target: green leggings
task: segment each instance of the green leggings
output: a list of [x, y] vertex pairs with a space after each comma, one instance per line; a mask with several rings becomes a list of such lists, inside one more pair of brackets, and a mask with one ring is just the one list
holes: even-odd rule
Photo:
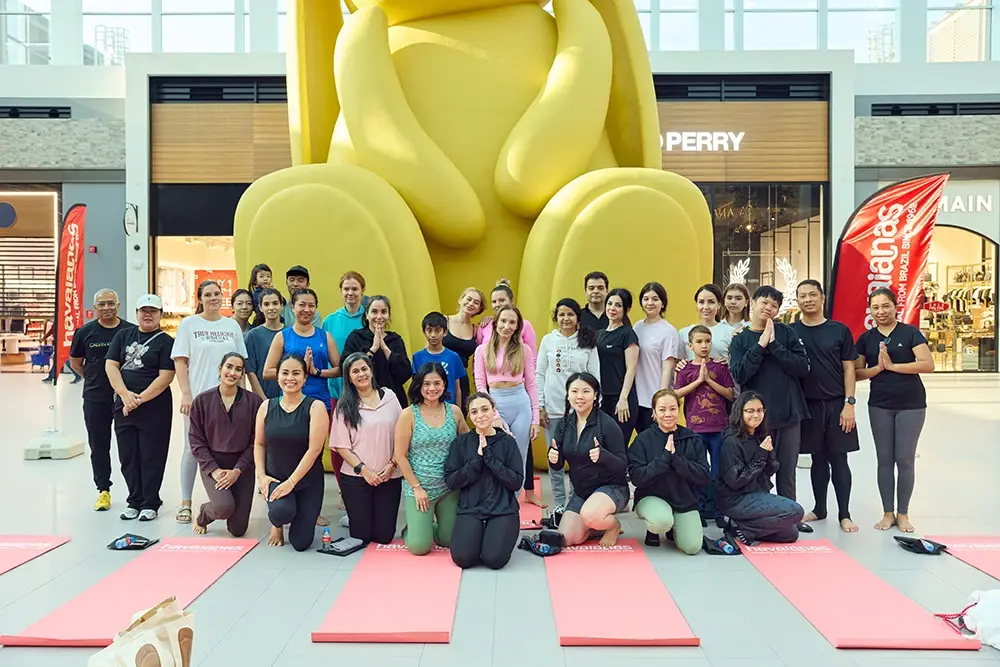
[[406, 524], [404, 539], [407, 549], [414, 555], [424, 555], [430, 552], [435, 543], [443, 547], [449, 547], [456, 519], [459, 494], [457, 490], [430, 501], [428, 511], [424, 512], [419, 511], [412, 496], [404, 496], [404, 508]]
[[638, 502], [635, 509], [637, 516], [645, 522], [648, 532], [661, 535], [673, 529], [675, 545], [683, 552], [690, 555], [698, 554], [702, 547], [703, 535], [700, 514], [697, 509], [686, 512], [675, 512], [671, 506], [663, 499], [653, 496], [646, 496]]

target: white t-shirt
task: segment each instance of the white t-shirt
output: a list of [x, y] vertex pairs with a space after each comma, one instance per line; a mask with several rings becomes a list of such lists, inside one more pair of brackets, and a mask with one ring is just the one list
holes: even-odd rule
[[171, 355], [173, 359], [180, 357], [188, 357], [188, 375], [192, 397], [219, 385], [219, 366], [224, 355], [229, 352], [236, 352], [246, 357], [247, 353], [243, 333], [238, 323], [234, 319], [224, 317], [216, 321], [209, 321], [200, 315], [193, 315], [183, 319], [178, 327]]
[[639, 341], [639, 356], [636, 371], [635, 383], [639, 406], [650, 408], [653, 394], [660, 389], [663, 361], [672, 358], [679, 360], [686, 358], [678, 331], [665, 319], [651, 325], [642, 320], [632, 325]]
[[[711, 359], [724, 359], [728, 360], [730, 355], [729, 351], [731, 342], [735, 328], [724, 320], [723, 320], [710, 327], [712, 335], [712, 347], [710, 353]], [[688, 347], [690, 330], [696, 325], [692, 324], [681, 329], [679, 333], [682, 345], [685, 347], [688, 360], [694, 360], [694, 354], [690, 347]]]

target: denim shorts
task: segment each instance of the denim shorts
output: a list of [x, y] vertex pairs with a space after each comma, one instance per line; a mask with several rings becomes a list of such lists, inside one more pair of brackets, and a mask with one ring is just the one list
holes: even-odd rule
[[[614, 501], [616, 513], [624, 512], [628, 506], [630, 495], [628, 486], [614, 485], [604, 485], [594, 490], [591, 495], [595, 493], [602, 493], [608, 496]], [[586, 499], [582, 498], [574, 492], [568, 502], [565, 511], [579, 514]]]

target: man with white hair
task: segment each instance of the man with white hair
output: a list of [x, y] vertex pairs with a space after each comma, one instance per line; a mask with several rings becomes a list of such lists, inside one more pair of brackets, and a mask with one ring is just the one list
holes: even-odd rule
[[111, 505], [111, 442], [114, 394], [105, 370], [105, 360], [109, 346], [118, 331], [135, 325], [118, 318], [119, 298], [113, 289], [101, 289], [94, 296], [94, 308], [98, 318], [75, 331], [70, 352], [70, 366], [78, 374], [84, 376], [83, 405], [85, 425], [87, 429], [94, 482], [98, 492], [98, 498], [94, 506], [95, 511], [107, 511]]

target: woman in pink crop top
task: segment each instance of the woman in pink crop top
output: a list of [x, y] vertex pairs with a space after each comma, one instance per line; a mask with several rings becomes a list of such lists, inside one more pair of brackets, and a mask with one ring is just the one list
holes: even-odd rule
[[512, 305], [500, 307], [495, 319], [495, 326], [489, 339], [477, 347], [474, 357], [474, 373], [477, 390], [487, 392], [495, 399], [497, 411], [510, 430], [516, 441], [526, 470], [524, 485], [526, 502], [545, 507], [534, 491], [532, 460], [530, 449], [531, 441], [537, 437], [539, 430], [539, 401], [535, 378], [535, 358], [533, 349], [522, 342], [522, 331], [525, 324], [520, 312]]
[[[500, 310], [505, 307], [515, 307], [514, 295], [509, 283], [506, 279], [500, 279], [490, 294], [491, 304], [494, 311], [494, 317], [483, 317], [475, 333], [477, 345], [489, 342], [493, 333], [495, 319], [499, 316]], [[537, 336], [530, 322], [525, 320], [519, 335], [520, 340], [534, 353], [538, 347]]]

